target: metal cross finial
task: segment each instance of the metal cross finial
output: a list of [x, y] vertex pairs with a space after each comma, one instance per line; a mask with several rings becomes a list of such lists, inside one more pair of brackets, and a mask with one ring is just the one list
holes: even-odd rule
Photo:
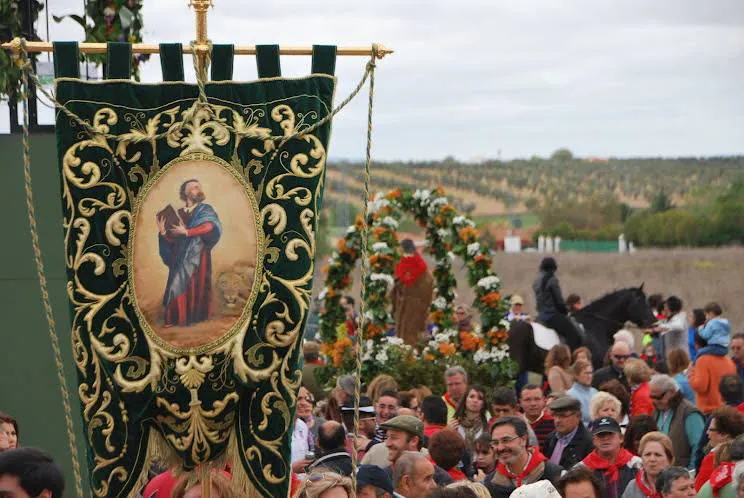
[[207, 12], [209, 7], [213, 7], [213, 0], [189, 0], [188, 6], [194, 8], [196, 15], [196, 42], [199, 44], [206, 43], [208, 39], [207, 34]]

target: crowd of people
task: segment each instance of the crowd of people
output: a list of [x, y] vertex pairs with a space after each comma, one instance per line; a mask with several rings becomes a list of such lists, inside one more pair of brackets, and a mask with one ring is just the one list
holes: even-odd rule
[[[364, 498], [516, 497], [611, 498], [744, 498], [744, 334], [733, 334], [720, 306], [714, 302], [688, 314], [677, 297], [648, 299], [660, 322], [636, 344], [636, 335], [627, 330], [618, 331], [601, 367], [595, 371], [591, 350], [581, 346], [556, 345], [547, 355], [543, 379], [517, 388], [471, 384], [467, 371], [458, 365], [448, 368], [443, 377], [444, 393], [434, 393], [427, 385], [404, 391], [389, 374], [366, 380], [360, 397], [356, 392], [357, 379], [352, 374], [342, 375], [330, 391], [316, 381], [315, 370], [323, 363], [318, 342], [304, 341], [303, 383], [298, 393], [291, 443], [291, 497], [296, 498], [344, 498], [354, 495]], [[13, 417], [0, 413], [0, 496], [61, 496], [64, 485], [61, 472], [46, 453], [19, 445], [19, 425]], [[153, 469], [153, 477], [139, 494], [146, 498], [195, 498], [201, 496], [202, 485], [179, 478], [173, 469]], [[213, 475], [211, 498], [233, 497], [228, 469]], [[513, 299], [509, 319], [529, 320], [519, 296]], [[581, 307], [579, 296], [570, 296], [571, 303], [558, 313]], [[537, 288], [558, 286], [549, 277], [536, 282]], [[343, 299], [349, 316], [354, 317], [354, 301]], [[469, 317], [463, 312], [459, 323]]]
[[[298, 412], [293, 449], [297, 496], [319, 497], [348, 496], [316, 493], [309, 489], [330, 476], [350, 477], [353, 450], [358, 453], [357, 494], [366, 497], [480, 496], [498, 498], [552, 495], [568, 498], [678, 498], [696, 496], [703, 498], [744, 498], [744, 334], [733, 334], [720, 306], [714, 302], [687, 313], [678, 297], [663, 299], [655, 295], [648, 300], [659, 322], [637, 342], [637, 334], [625, 329], [618, 331], [600, 369], [594, 370], [591, 351], [583, 346], [556, 345], [547, 356], [542, 382], [527, 384], [519, 389], [469, 384], [468, 372], [456, 365], [445, 372], [443, 396], [435, 394], [426, 386], [402, 392], [393, 377], [382, 375], [369, 381], [359, 401], [359, 436], [352, 436], [356, 378], [351, 375], [342, 376], [329, 394], [312, 381], [314, 369], [322, 363], [316, 343], [305, 342], [305, 386], [299, 392], [304, 404]], [[509, 319], [527, 320], [523, 298], [513, 298]], [[334, 431], [336, 444], [329, 446], [323, 438], [312, 438], [312, 428]], [[579, 297], [572, 295], [564, 310], [555, 311], [568, 315], [582, 305]], [[553, 287], [551, 269], [547, 268], [546, 287]]]

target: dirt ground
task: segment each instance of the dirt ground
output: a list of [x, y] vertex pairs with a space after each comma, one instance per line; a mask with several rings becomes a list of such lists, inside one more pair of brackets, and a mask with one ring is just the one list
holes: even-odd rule
[[[565, 295], [574, 292], [582, 296], [585, 304], [613, 290], [643, 284], [646, 295], [660, 293], [665, 296], [676, 295], [681, 298], [685, 309], [702, 307], [710, 301], [716, 301], [724, 308], [724, 316], [731, 320], [733, 332], [744, 332], [744, 306], [741, 301], [744, 296], [744, 248], [705, 249], [643, 250], [633, 254], [608, 254], [568, 252], [555, 255], [559, 266], [558, 276]], [[543, 254], [526, 253], [516, 254], [497, 253], [493, 259], [496, 272], [501, 279], [504, 294], [516, 293], [524, 297], [527, 311], [534, 312], [534, 298], [531, 287]], [[467, 283], [465, 270], [461, 262], [456, 261], [454, 265], [458, 282], [458, 302], [471, 304], [474, 296]], [[314, 284], [316, 296], [324, 284], [319, 263], [317, 277]], [[351, 295], [359, 296], [358, 272]]]

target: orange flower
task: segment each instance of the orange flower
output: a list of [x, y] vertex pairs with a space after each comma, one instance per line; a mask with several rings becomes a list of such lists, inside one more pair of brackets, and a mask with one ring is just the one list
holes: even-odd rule
[[440, 212], [443, 214], [445, 214], [456, 211], [455, 210], [454, 207], [450, 204], [445, 204], [440, 208]]
[[437, 195], [442, 196], [446, 193], [445, 192], [442, 186], [438, 186], [434, 191]]
[[341, 279], [340, 283], [344, 288], [348, 287], [351, 283], [351, 277], [350, 275], [346, 275]]
[[454, 344], [450, 343], [440, 343], [438, 349], [440, 353], [444, 356], [451, 356], [455, 354], [456, 352], [456, 348]]
[[474, 260], [476, 263], [483, 262], [488, 260], [487, 256], [483, 254], [479, 254], [475, 256]]
[[488, 307], [492, 308], [498, 306], [501, 297], [499, 291], [493, 291], [481, 297], [480, 300], [483, 303]]
[[402, 194], [400, 189], [396, 188], [396, 189], [390, 191], [385, 197], [389, 200], [399, 199], [400, 198]]
[[444, 222], [444, 218], [442, 216], [438, 215], [436, 216], [435, 216], [433, 221], [436, 226], [442, 226]]
[[498, 344], [507, 340], [508, 338], [508, 332], [505, 330], [490, 330], [487, 335], [490, 339], [492, 344]]
[[434, 311], [429, 314], [429, 320], [434, 323], [440, 323], [443, 318], [444, 313], [440, 310], [436, 310], [438, 311]]
[[366, 338], [370, 338], [379, 336], [380, 335], [384, 332], [382, 328], [382, 327], [379, 326], [373, 323], [367, 323], [366, 327], [365, 336]]
[[387, 230], [386, 228], [381, 226], [378, 226], [373, 229], [373, 235], [377, 237], [379, 237], [384, 234]]
[[479, 348], [481, 344], [481, 340], [472, 333], [464, 331], [459, 333], [460, 343], [461, 349], [465, 351], [475, 351]]
[[371, 256], [370, 255], [369, 261], [370, 265], [372, 265], [376, 264], [379, 260], [379, 256], [375, 254]]
[[470, 243], [476, 241], [480, 234], [478, 230], [472, 227], [468, 226], [460, 229], [459, 233], [460, 239], [464, 242]]
[[332, 288], [328, 288], [326, 295], [328, 297], [335, 297], [337, 294], [336, 290]]
[[434, 354], [428, 353], [424, 356], [424, 360], [429, 361], [433, 361], [435, 358]]
[[342, 238], [338, 240], [337, 245], [337, 249], [341, 252], [345, 252], [348, 248], [346, 242], [347, 241], [343, 238]]

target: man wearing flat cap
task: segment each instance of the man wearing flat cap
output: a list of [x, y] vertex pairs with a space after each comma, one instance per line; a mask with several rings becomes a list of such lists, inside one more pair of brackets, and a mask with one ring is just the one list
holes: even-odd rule
[[[388, 437], [384, 443], [388, 450], [388, 457], [391, 465], [385, 469], [392, 478], [396, 463], [403, 453], [407, 451], [416, 452], [420, 452], [423, 442], [423, 436], [424, 424], [419, 418], [409, 415], [399, 415], [382, 424], [381, 427], [387, 431]], [[446, 471], [439, 466], [435, 466], [434, 481], [441, 486], [449, 483], [453, 480]]]
[[569, 469], [584, 459], [594, 449], [591, 436], [582, 423], [581, 405], [580, 401], [567, 394], [556, 398], [549, 403], [548, 407], [553, 415], [555, 425], [555, 429], [549, 436], [545, 446], [545, 456], [553, 463], [565, 469]]
[[623, 439], [620, 427], [617, 421], [609, 417], [603, 417], [593, 421], [590, 425], [593, 437], [594, 450], [578, 465], [588, 468], [601, 481], [603, 498], [619, 498], [629, 483], [634, 479], [641, 464], [641, 459], [622, 447]]

